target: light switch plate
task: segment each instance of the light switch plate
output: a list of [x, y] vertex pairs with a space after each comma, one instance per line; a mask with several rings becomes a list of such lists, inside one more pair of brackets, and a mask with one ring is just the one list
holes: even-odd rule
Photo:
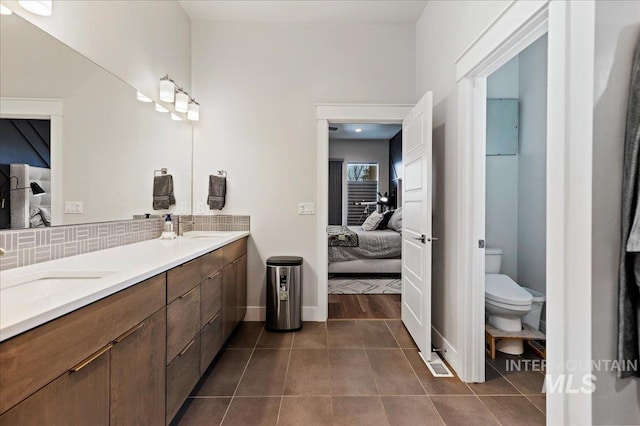
[[301, 215], [314, 215], [315, 213], [315, 203], [311, 202], [302, 202], [298, 203], [298, 214]]
[[79, 201], [65, 201], [65, 213], [68, 214], [82, 214], [83, 212], [83, 202]]

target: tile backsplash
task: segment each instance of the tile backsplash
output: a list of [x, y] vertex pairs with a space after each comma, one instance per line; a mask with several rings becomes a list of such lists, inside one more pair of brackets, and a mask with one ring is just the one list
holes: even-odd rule
[[[0, 271], [96, 251], [157, 238], [161, 235], [164, 224], [164, 218], [137, 219], [121, 221], [29, 229], [0, 232], [0, 246], [8, 252], [0, 258]], [[177, 215], [172, 217], [174, 228], [179, 235], [189, 231], [250, 231], [250, 216], [214, 215]]]
[[96, 251], [151, 239], [158, 238], [162, 232], [164, 219], [158, 218], [62, 226], [47, 228], [16, 230], [0, 232], [0, 246], [8, 252], [0, 258], [0, 270], [5, 270]]
[[194, 231], [250, 231], [250, 216], [230, 215], [181, 215], [179, 218], [179, 228], [178, 226], [179, 235], [181, 235], [185, 232]]

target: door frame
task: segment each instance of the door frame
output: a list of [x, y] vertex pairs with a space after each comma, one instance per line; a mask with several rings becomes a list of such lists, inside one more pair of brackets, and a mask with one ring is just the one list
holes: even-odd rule
[[413, 107], [415, 105], [399, 104], [382, 105], [378, 104], [317, 104], [316, 109], [317, 131], [317, 189], [316, 212], [317, 274], [317, 300], [316, 321], [325, 322], [328, 317], [328, 242], [327, 237], [328, 215], [328, 171], [329, 149], [329, 123], [386, 123], [395, 124], [400, 123]]
[[62, 137], [63, 103], [62, 99], [32, 98], [22, 98], [2, 97], [0, 100], [0, 118], [31, 119], [50, 119], [50, 150], [51, 172], [51, 193], [52, 191], [51, 204], [52, 226], [63, 225], [63, 215], [62, 202], [63, 198], [62, 187], [63, 170], [62, 169]]
[[[547, 374], [553, 378], [572, 375], [578, 381], [591, 374], [591, 289], [592, 143], [595, 19], [595, 5], [594, 1], [576, 2], [530, 0], [511, 2], [500, 15], [456, 60], [458, 91], [459, 173], [458, 200], [460, 207], [457, 222], [459, 232], [458, 249], [458, 270], [463, 271], [463, 285], [459, 301], [464, 307], [463, 329], [464, 343], [462, 376], [465, 381], [484, 382], [484, 250], [478, 248], [478, 240], [484, 239], [484, 195], [486, 103], [486, 78], [543, 34], [548, 33], [547, 168], [547, 225], [546, 234], [547, 272], [547, 323], [554, 326], [547, 328]], [[546, 393], [548, 424], [590, 424], [592, 416], [592, 398], [590, 393]]]

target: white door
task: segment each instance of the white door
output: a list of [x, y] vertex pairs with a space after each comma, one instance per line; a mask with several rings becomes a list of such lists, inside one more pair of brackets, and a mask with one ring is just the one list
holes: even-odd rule
[[402, 228], [402, 299], [401, 316], [404, 324], [416, 343], [425, 361], [431, 361], [431, 295], [432, 223], [432, 92], [427, 92], [403, 121], [403, 166], [404, 170], [402, 188], [403, 223]]

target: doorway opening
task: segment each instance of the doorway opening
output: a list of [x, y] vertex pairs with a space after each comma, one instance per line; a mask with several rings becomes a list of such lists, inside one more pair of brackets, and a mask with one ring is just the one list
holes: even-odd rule
[[402, 125], [398, 123], [329, 123], [328, 206], [328, 319], [400, 319], [401, 309], [401, 195], [397, 190], [401, 186], [402, 160]]

